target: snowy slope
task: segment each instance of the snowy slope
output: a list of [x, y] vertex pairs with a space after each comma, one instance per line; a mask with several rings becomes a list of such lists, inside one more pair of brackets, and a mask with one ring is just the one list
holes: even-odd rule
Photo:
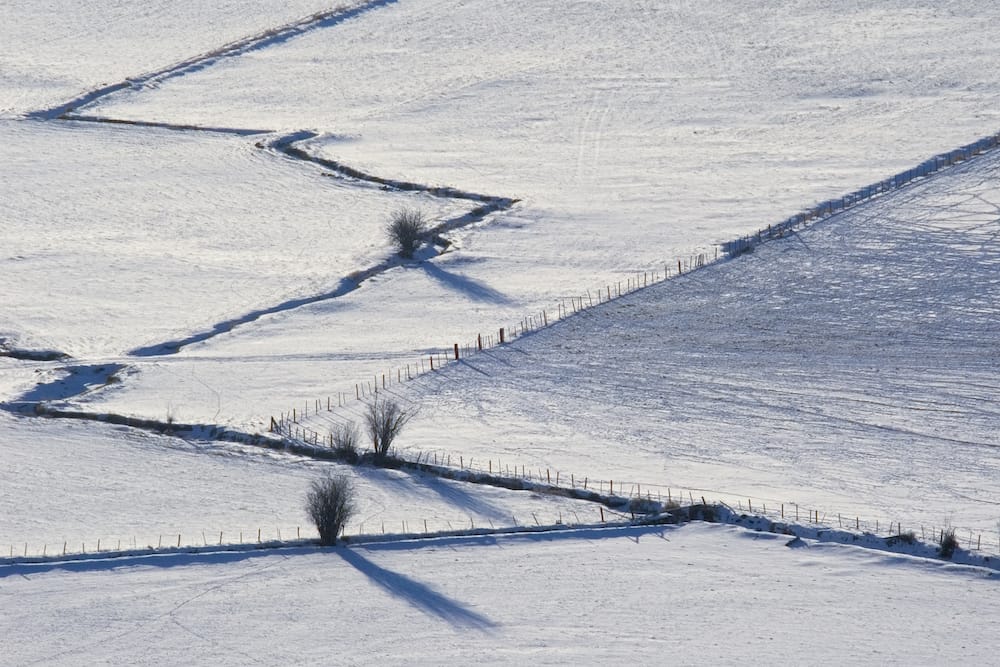
[[494, 664], [788, 664], [901, 665], [964, 662], [987, 665], [994, 660], [998, 644], [988, 629], [1000, 620], [995, 578], [973, 569], [828, 545], [789, 550], [785, 538], [720, 526], [693, 524], [682, 527], [570, 532], [540, 536], [507, 536], [387, 544], [325, 550], [301, 549], [209, 556], [170, 556], [49, 566], [0, 568], [0, 635], [5, 638], [5, 659], [17, 664], [178, 664], [196, 661], [222, 665], [271, 664], [441, 665]]
[[145, 89], [113, 94], [86, 111], [111, 117], [218, 125], [313, 128], [330, 133], [315, 146], [325, 154], [382, 176], [458, 186], [524, 199], [514, 219], [523, 228], [518, 236], [490, 246], [496, 259], [478, 273], [496, 290], [504, 286], [496, 278], [517, 265], [506, 258], [530, 259], [535, 266], [595, 276], [649, 266], [687, 250], [716, 243], [785, 216], [802, 207], [877, 180], [923, 158], [998, 129], [1000, 89], [989, 73], [1000, 55], [997, 8], [963, 0], [930, 4], [904, 1], [838, 4], [798, 0], [781, 8], [693, 2], [612, 2], [403, 0], [333, 27]]
[[[754, 253], [639, 291], [400, 387], [399, 395], [423, 409], [406, 443], [414, 448], [496, 459], [624, 484], [638, 482], [654, 493], [669, 486], [760, 497], [770, 504], [797, 502], [829, 512], [903, 522], [910, 527], [946, 523], [995, 530], [999, 519], [997, 486], [1000, 415], [994, 398], [1000, 390], [1000, 277], [999, 155], [991, 154], [763, 246]], [[324, 425], [324, 412], [313, 423]]]
[[349, 273], [368, 267], [391, 253], [381, 228], [390, 211], [404, 205], [419, 205], [445, 218], [468, 208], [414, 194], [386, 193], [373, 188], [349, 187], [314, 170], [255, 147], [252, 138], [87, 124], [0, 123], [0, 157], [10, 175], [0, 230], [5, 239], [0, 258], [4, 279], [0, 285], [0, 337], [12, 338], [22, 347], [48, 347], [77, 356], [112, 355], [210, 330], [216, 323], [291, 300], [335, 291]]
[[[288, 24], [325, 7], [309, 2], [81, 4], [50, 0], [0, 9], [0, 140], [4, 201], [0, 224], [0, 350], [59, 350], [76, 358], [56, 361], [0, 360], [0, 398], [264, 430], [271, 416], [333, 396], [349, 405], [304, 420], [319, 430], [361, 415], [354, 389], [442, 350], [594, 289], [712, 246], [998, 129], [998, 9], [965, 0], [838, 4], [790, 0], [777, 7], [693, 2], [372, 0], [349, 19]], [[1000, 158], [992, 155], [723, 263], [600, 306], [537, 333], [386, 391], [421, 412], [398, 443], [402, 450], [524, 465], [625, 492], [686, 493], [822, 510], [918, 528], [949, 523], [997, 538], [998, 330]], [[784, 537], [698, 525], [377, 544], [0, 567], [0, 662], [16, 664], [433, 664], [508, 663], [912, 664], [995, 660], [995, 575], [969, 568], [830, 545], [786, 550]], [[0, 551], [169, 543], [277, 537], [303, 528], [302, 497], [310, 479], [333, 466], [240, 446], [182, 440], [104, 425], [0, 415]], [[349, 534], [429, 529], [595, 519], [595, 505], [366, 468], [351, 469], [362, 509]], [[445, 255], [383, 270], [353, 291], [349, 276], [388, 262], [383, 220], [401, 204], [419, 205], [437, 222], [464, 214], [471, 204], [358, 183], [262, 146], [302, 128], [319, 134], [297, 146], [377, 175], [522, 199], [513, 208], [451, 233]], [[73, 99], [77, 114], [213, 127], [223, 132], [54, 121]], [[87, 92], [109, 84], [124, 89], [87, 105]], [[216, 50], [256, 32], [225, 58]]]
[[476, 527], [593, 522], [600, 520], [599, 509], [590, 503], [488, 487], [480, 487], [405, 472], [322, 463], [260, 449], [210, 442], [191, 442], [110, 425], [68, 422], [17, 420], [0, 411], [0, 439], [4, 464], [0, 469], [0, 554], [35, 555], [69, 552], [95, 551], [100, 539], [102, 551], [119, 547], [175, 546], [180, 535], [182, 545], [216, 544], [221, 539], [226, 543], [254, 542], [260, 529], [263, 540], [317, 537], [302, 506], [311, 481], [328, 470], [349, 475], [357, 492], [357, 514], [346, 527], [348, 534], [421, 533]]
[[162, 67], [254, 32], [260, 32], [327, 8], [327, 4], [314, 0], [296, 0], [277, 2], [270, 0], [199, 2], [175, 2], [156, 0], [138, 5], [128, 2], [75, 3], [62, 0], [40, 0], [27, 3], [4, 2], [0, 16], [0, 116], [14, 116], [64, 102], [88, 90]]

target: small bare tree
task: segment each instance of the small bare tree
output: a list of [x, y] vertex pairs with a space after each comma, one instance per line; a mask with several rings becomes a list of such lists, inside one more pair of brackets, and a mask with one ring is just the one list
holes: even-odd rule
[[401, 256], [408, 259], [413, 257], [422, 236], [426, 233], [428, 224], [423, 212], [417, 209], [403, 207], [393, 213], [386, 228], [386, 232], [391, 241], [395, 243]]
[[394, 400], [376, 398], [369, 406], [365, 416], [368, 433], [371, 439], [376, 457], [382, 457], [387, 454], [393, 442], [405, 425], [411, 420], [415, 413], [404, 409]]
[[949, 527], [941, 531], [939, 542], [939, 557], [949, 560], [953, 558], [955, 552], [958, 547], [958, 543], [955, 530], [954, 528]]
[[350, 479], [344, 475], [333, 475], [328, 472], [325, 476], [313, 481], [306, 496], [306, 510], [319, 532], [321, 544], [325, 546], [334, 545], [345, 524], [355, 512], [354, 489]]
[[357, 462], [359, 457], [358, 450], [359, 435], [357, 425], [353, 421], [335, 425], [331, 432], [332, 436], [332, 447], [337, 454], [344, 460], [351, 463]]

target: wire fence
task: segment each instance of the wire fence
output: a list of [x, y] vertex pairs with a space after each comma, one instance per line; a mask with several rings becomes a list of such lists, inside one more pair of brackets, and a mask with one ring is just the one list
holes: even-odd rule
[[[128, 537], [106, 536], [90, 540], [28, 541], [8, 545], [8, 549], [0, 555], [0, 564], [92, 558], [169, 553], [188, 551], [232, 550], [315, 545], [319, 543], [319, 534], [313, 525], [291, 525], [228, 530], [173, 532]], [[367, 518], [346, 524], [341, 537], [351, 541], [363, 542], [373, 539], [402, 539], [433, 536], [518, 531], [577, 526], [588, 526], [631, 521], [634, 517], [630, 513], [613, 511], [606, 508], [581, 506], [570, 510], [548, 511], [517, 510], [502, 518], [498, 516], [487, 517], [461, 516], [408, 519]]]
[[[622, 495], [612, 497], [626, 500], [618, 511], [596, 503], [557, 511], [516, 510], [508, 516], [479, 518], [470, 515], [411, 519], [370, 517], [349, 523], [341, 536], [354, 543], [447, 536], [525, 532], [642, 523], [651, 516], [679, 508], [696, 506], [723, 507], [731, 511], [737, 523], [746, 518], [764, 518], [775, 528], [807, 537], [823, 539], [825, 534], [843, 537], [848, 535], [879, 538], [882, 545], [919, 542], [928, 545], [939, 545], [947, 533], [953, 535], [959, 549], [988, 560], [1000, 554], [1000, 532], [918, 523], [905, 523], [817, 509], [792, 502], [780, 502], [650, 484], [616, 482], [617, 487], [629, 489]], [[9, 545], [5, 553], [0, 553], [0, 565], [193, 552], [232, 551], [318, 545], [319, 535], [313, 526], [306, 524], [236, 529], [232, 530], [173, 532], [137, 537], [103, 537], [92, 540], [64, 540], [60, 542], [24, 542]], [[635, 499], [643, 500], [642, 508], [650, 513], [629, 511]], [[612, 480], [593, 480], [599, 488], [611, 489]]]
[[934, 156], [915, 167], [837, 198], [825, 201], [775, 224], [760, 229], [755, 233], [721, 244], [711, 253], [698, 253], [664, 263], [660, 266], [585, 290], [579, 294], [560, 298], [553, 309], [542, 309], [496, 330], [444, 346], [400, 365], [376, 372], [355, 382], [353, 391], [339, 391], [334, 395], [304, 400], [299, 404], [270, 417], [269, 431], [307, 440], [309, 434], [298, 427], [300, 421], [323, 410], [346, 407], [351, 401], [370, 401], [380, 393], [483, 351], [503, 345], [532, 332], [549, 327], [567, 318], [635, 292], [708, 266], [722, 258], [737, 256], [768, 240], [781, 237], [797, 228], [903, 187], [914, 181], [997, 148], [1000, 143], [999, 132], [953, 150]]
[[[553, 310], [543, 309], [496, 331], [445, 347], [405, 364], [356, 382], [353, 393], [348, 391], [310, 400], [270, 418], [269, 430], [277, 435], [318, 448], [333, 447], [335, 433], [321, 432], [303, 422], [313, 415], [346, 407], [352, 401], [367, 402], [393, 387], [482, 351], [506, 344], [515, 339], [634, 292], [704, 267], [719, 260], [721, 248], [723, 258], [737, 256], [770, 239], [781, 237], [798, 227], [845, 210], [996, 148], [1000, 145], [1000, 134], [994, 134], [948, 152], [937, 155], [912, 168], [838, 198], [825, 201], [757, 232], [721, 245], [712, 254], [698, 253], [663, 265], [559, 300]], [[446, 454], [409, 452], [405, 458], [410, 463], [438, 466], [472, 474], [506, 478], [556, 488], [582, 489], [604, 495], [669, 504], [696, 501], [701, 496], [689, 490], [686, 498], [681, 490], [660, 485], [621, 480], [600, 479], [488, 459], [484, 462]], [[815, 508], [807, 508], [794, 503], [777, 503], [746, 497], [747, 511], [771, 518], [890, 537], [910, 530], [924, 540], [936, 540], [952, 530], [961, 547], [968, 550], [1000, 553], [1000, 532], [924, 524], [902, 526], [896, 520], [864, 519], [850, 514]], [[744, 498], [730, 499], [741, 512]]]
[[948, 152], [934, 156], [913, 168], [901, 172], [889, 178], [863, 187], [841, 197], [824, 201], [777, 224], [758, 230], [756, 234], [744, 236], [721, 245], [727, 255], [734, 256], [751, 251], [758, 244], [773, 238], [780, 237], [794, 229], [809, 222], [847, 209], [905, 186], [918, 179], [924, 178], [941, 170], [994, 149], [1000, 144], [1000, 133], [984, 137], [976, 141]]
[[[699, 253], [664, 264], [661, 269], [642, 271], [615, 282], [596, 287], [579, 295], [563, 297], [557, 302], [553, 310], [543, 309], [524, 317], [517, 322], [498, 328], [495, 332], [479, 333], [473, 339], [451, 344], [399, 365], [375, 373], [354, 383], [354, 392], [342, 391], [319, 398], [305, 399], [298, 405], [270, 416], [268, 432], [304, 439], [317, 435], [294, 435], [306, 432], [299, 428], [302, 421], [323, 411], [329, 412], [349, 406], [353, 402], [367, 402], [398, 386], [483, 351], [505, 345], [532, 332], [547, 328], [561, 321], [589, 309], [623, 297], [650, 286], [702, 268], [719, 259], [719, 251], [717, 247], [714, 254]], [[329, 439], [329, 433], [314, 441]]]
[[[467, 457], [461, 454], [408, 450], [405, 454], [394, 453], [396, 459], [445, 477], [512, 488], [533, 488], [543, 492], [578, 491], [593, 494], [576, 496], [623, 507], [632, 506], [639, 512], [654, 507], [667, 508], [687, 505], [721, 503], [734, 510], [783, 522], [820, 528], [843, 530], [889, 538], [912, 535], [926, 541], [938, 543], [946, 533], [953, 533], [960, 547], [968, 551], [1000, 555], [1000, 522], [997, 530], [975, 528], [908, 520], [905, 524], [897, 518], [862, 517], [858, 513], [805, 505], [799, 503], [686, 487], [674, 487], [663, 484], [576, 474], [562, 470], [513, 463], [509, 460]], [[302, 442], [323, 450], [331, 451], [334, 444], [323, 440], [318, 432], [304, 426], [292, 427], [289, 431]], [[518, 484], [506, 484], [505, 479]]]

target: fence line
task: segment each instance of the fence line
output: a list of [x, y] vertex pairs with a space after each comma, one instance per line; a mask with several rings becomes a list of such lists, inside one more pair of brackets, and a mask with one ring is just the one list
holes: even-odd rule
[[[789, 501], [785, 502], [745, 495], [740, 495], [624, 479], [598, 478], [547, 468], [526, 466], [489, 458], [485, 461], [471, 457], [434, 452], [410, 451], [405, 456], [395, 452], [394, 457], [409, 464], [420, 466], [434, 475], [434, 468], [460, 473], [449, 477], [460, 479], [462, 473], [467, 474], [466, 481], [476, 483], [475, 477], [504, 480], [516, 480], [539, 491], [580, 490], [593, 493], [608, 500], [620, 498], [622, 507], [632, 505], [638, 513], [656, 504], [662, 507], [672, 507], [714, 502], [732, 505], [734, 510], [777, 520], [832, 529], [840, 529], [886, 537], [912, 533], [921, 539], [936, 542], [943, 533], [953, 530], [960, 546], [968, 551], [1000, 554], [1000, 531], [927, 523], [903, 524], [894, 518], [888, 520], [863, 518], [858, 514], [808, 506]], [[303, 426], [295, 429], [296, 439], [325, 449], [333, 445], [322, 442], [318, 432]], [[712, 499], [706, 502], [706, 494]]]
[[[933, 546], [938, 543], [947, 531], [953, 530], [959, 548], [973, 555], [989, 559], [1000, 552], [1000, 534], [919, 524], [905, 525], [892, 521], [888, 523], [805, 508], [795, 503], [771, 503], [750, 497], [706, 500], [703, 495], [678, 490], [678, 500], [686, 493], [689, 497], [674, 505], [660, 507], [658, 513], [679, 506], [717, 506], [727, 508], [734, 516], [722, 520], [746, 526], [745, 518], [764, 518], [771, 526], [821, 540], [824, 534], [870, 536], [885, 540], [887, 546], [914, 541]], [[206, 551], [311, 546], [318, 544], [318, 533], [312, 525], [209, 532], [159, 534], [156, 540], [102, 538], [88, 542], [34, 543], [26, 542], [10, 546], [6, 553], [0, 553], [0, 566], [11, 564]], [[578, 508], [541, 515], [537, 512], [512, 513], [508, 519], [478, 521], [473, 517], [417, 519], [370, 519], [345, 526], [343, 537], [358, 543], [381, 539], [407, 539], [443, 536], [503, 533], [570, 528], [641, 524], [647, 515], [614, 510], [598, 505], [591, 509]]]
[[552, 312], [545, 308], [527, 315], [512, 325], [501, 326], [495, 332], [479, 333], [474, 339], [456, 342], [408, 362], [403, 366], [392, 367], [355, 382], [353, 393], [349, 391], [303, 401], [300, 405], [270, 417], [269, 431], [283, 433], [285, 427], [322, 410], [332, 411], [333, 404], [342, 409], [351, 401], [369, 401], [383, 391], [482, 351], [503, 345], [534, 331], [548, 327], [569, 317], [658, 283], [677, 277], [719, 261], [721, 248], [723, 259], [748, 252], [764, 241], [782, 237], [797, 228], [903, 187], [914, 181], [997, 148], [1000, 143], [1000, 132], [953, 150], [931, 157], [915, 167], [837, 198], [825, 201], [758, 231], [717, 246], [713, 255], [699, 253], [665, 263], [660, 267], [626, 276], [623, 280], [608, 282], [579, 294], [561, 298]]
[[[92, 540], [49, 542], [23, 542], [9, 545], [0, 555], [0, 565], [41, 560], [52, 560], [136, 554], [169, 553], [186, 550], [220, 548], [224, 549], [305, 545], [317, 544], [320, 536], [313, 525], [301, 525], [222, 531], [171, 532], [158, 534], [155, 539], [104, 537]], [[556, 511], [512, 513], [503, 519], [486, 518], [478, 520], [472, 516], [420, 518], [416, 520], [406, 519], [372, 519], [350, 523], [345, 526], [342, 537], [362, 540], [372, 537], [404, 537], [465, 534], [471, 531], [498, 531], [566, 526], [581, 526], [630, 521], [633, 517], [629, 514], [596, 507], [589, 509], [581, 507], [566, 511]]]
[[454, 343], [400, 365], [373, 374], [354, 383], [354, 392], [341, 391], [318, 398], [306, 399], [297, 405], [269, 417], [268, 432], [293, 436], [301, 420], [324, 411], [328, 412], [346, 407], [352, 402], [367, 402], [393, 387], [411, 381], [424, 374], [438, 371], [449, 365], [480, 352], [505, 345], [525, 335], [551, 326], [567, 318], [650, 286], [702, 268], [719, 259], [719, 248], [711, 259], [707, 253], [694, 254], [676, 261], [676, 271], [673, 263], [665, 263], [661, 269], [642, 271], [613, 283], [607, 283], [585, 293], [562, 298], [556, 304], [556, 310], [543, 309], [523, 317], [520, 321], [497, 328], [496, 333], [478, 334], [472, 339]]
[[[355, 383], [355, 392], [338, 392], [335, 399], [331, 396], [303, 401], [301, 409], [295, 407], [270, 418], [269, 431], [319, 448], [334, 441], [333, 432], [322, 434], [301, 422], [312, 414], [346, 407], [350, 401], [369, 401], [394, 385], [410, 381], [425, 373], [436, 371], [467, 356], [508, 343], [515, 339], [636, 291], [704, 267], [719, 260], [719, 248], [724, 252], [723, 258], [737, 256], [770, 239], [780, 238], [794, 229], [906, 186], [912, 182], [996, 148], [1000, 145], [1000, 134], [994, 134], [948, 152], [937, 155], [912, 168], [838, 198], [827, 200], [753, 234], [723, 244], [716, 248], [713, 258], [703, 253], [676, 260], [676, 272], [673, 262], [664, 263], [662, 269], [647, 270], [581, 294], [560, 299], [554, 312], [544, 309], [526, 316], [512, 326], [500, 327], [495, 334], [478, 334], [472, 341], [458, 342], [399, 367], [375, 374], [371, 378]], [[541, 469], [514, 466], [512, 476], [509, 464], [501, 468], [499, 460], [494, 472], [492, 459], [484, 469], [458, 455], [458, 469], [472, 472], [520, 479], [556, 487], [565, 486], [566, 474], [546, 470], [543, 481]], [[672, 489], [658, 485], [617, 481], [617, 491], [629, 499], [642, 497], [641, 488], [646, 487], [646, 500], [656, 489], [658, 501], [673, 502]], [[963, 529], [955, 534], [961, 540], [967, 531], [966, 545], [982, 548], [984, 535], [1000, 550], [1000, 537], [990, 531], [970, 531]], [[589, 490], [596, 484], [600, 493], [615, 495], [615, 480], [594, 480], [584, 477], [582, 489]], [[820, 523], [821, 510], [801, 508], [794, 504], [798, 511]], [[879, 535], [885, 523], [864, 521], [864, 529]], [[434, 452], [434, 464], [452, 467], [451, 456], [440, 461]], [[414, 463], [430, 463], [426, 454], [418, 453]], [[578, 478], [571, 474], [569, 481], [573, 489], [578, 487]], [[855, 516], [855, 530], [862, 530], [863, 522]], [[838, 514], [838, 524], [843, 524], [843, 516]], [[889, 529], [899, 525], [890, 520]], [[922, 533], [926, 536], [928, 527], [924, 525]], [[945, 530], [931, 527], [931, 532]], [[835, 515], [825, 511], [823, 517]]]
[[759, 229], [755, 235], [748, 235], [723, 244], [722, 248], [728, 255], [733, 256], [752, 251], [755, 246], [767, 240], [781, 236], [795, 228], [813, 220], [834, 214], [881, 195], [902, 188], [918, 178], [924, 178], [957, 163], [967, 161], [978, 155], [994, 149], [1000, 144], [1000, 133], [988, 136], [956, 149], [932, 157], [913, 168], [905, 170], [891, 177], [858, 189], [841, 197], [825, 201], [765, 229]]

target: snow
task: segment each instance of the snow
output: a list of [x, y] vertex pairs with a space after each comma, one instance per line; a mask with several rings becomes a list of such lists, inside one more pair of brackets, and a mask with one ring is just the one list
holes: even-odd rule
[[326, 4], [312, 0], [252, 0], [248, 2], [225, 0], [211, 4], [154, 0], [137, 7], [130, 2], [72, 3], [63, 0], [41, 0], [30, 3], [5, 3], [2, 10], [4, 28], [0, 51], [0, 117], [11, 117], [63, 102], [87, 90], [167, 65], [197, 53], [203, 53], [255, 31], [263, 31], [327, 8]]
[[419, 533], [475, 528], [599, 521], [599, 510], [591, 503], [490, 487], [477, 487], [415, 473], [319, 462], [260, 449], [213, 442], [194, 442], [103, 424], [16, 419], [0, 411], [0, 436], [4, 444], [4, 466], [0, 470], [0, 486], [3, 490], [4, 517], [0, 525], [0, 557], [48, 554], [94, 552], [100, 541], [102, 550], [163, 545], [199, 545], [223, 543], [247, 543], [266, 540], [317, 537], [303, 508], [310, 482], [328, 470], [349, 476], [357, 492], [357, 514], [347, 525], [346, 534]]
[[[337, 9], [310, 2], [72, 4], [49, 0], [1, 10], [0, 141], [4, 199], [0, 225], [0, 553], [153, 544], [179, 534], [184, 545], [275, 537], [309, 536], [301, 502], [309, 480], [331, 468], [353, 476], [361, 507], [349, 547], [176, 554], [0, 567], [2, 662], [25, 664], [289, 663], [416, 664], [624, 662], [740, 663], [992, 661], [998, 646], [982, 632], [998, 619], [994, 572], [825, 543], [785, 549], [787, 538], [716, 524], [402, 541], [388, 533], [519, 523], [594, 522], [595, 504], [365, 467], [349, 468], [242, 445], [179, 438], [104, 424], [36, 418], [32, 404], [262, 431], [287, 412], [318, 432], [362, 415], [357, 395], [375, 387], [420, 412], [398, 444], [402, 452], [555, 475], [623, 493], [685, 494], [778, 512], [822, 511], [817, 531], [859, 517], [922, 533], [948, 524], [983, 535], [987, 552], [998, 542], [998, 229], [1000, 157], [987, 155], [761, 246], [754, 253], [659, 283], [663, 269], [804, 209], [997, 131], [998, 9], [966, 0], [829, 3], [788, 0], [778, 8], [683, 2], [374, 0]], [[514, 206], [447, 233], [448, 246], [424, 247], [413, 264], [397, 261], [382, 230], [391, 210], [418, 205], [437, 223], [464, 217], [477, 203], [366, 183], [281, 153], [275, 143], [295, 136], [295, 147], [376, 176], [520, 199]], [[537, 314], [554, 322], [567, 304], [655, 270], [654, 285], [410, 381], [396, 382], [436, 355]], [[45, 362], [43, 350], [71, 355]]]
[[786, 549], [787, 538], [718, 525], [692, 524], [678, 528], [666, 527], [571, 531], [540, 535], [437, 539], [424, 541], [197, 556], [176, 555], [62, 565], [13, 566], [0, 581], [6, 612], [0, 618], [6, 659], [18, 664], [37, 662], [54, 665], [88, 663], [173, 664], [197, 660], [216, 664], [473, 664], [669, 663], [674, 664], [802, 664], [820, 659], [834, 663], [899, 665], [957, 661], [991, 663], [998, 646], [985, 630], [1000, 620], [995, 577], [975, 569], [831, 545]]
[[[412, 448], [562, 471], [564, 477], [616, 480], [625, 492], [636, 482], [653, 493], [691, 489], [732, 502], [751, 495], [771, 505], [796, 502], [828, 514], [902, 522], [910, 527], [948, 524], [995, 532], [999, 519], [996, 487], [1000, 418], [996, 405], [1000, 332], [998, 218], [1000, 157], [993, 153], [759, 247], [757, 252], [676, 278], [603, 305], [399, 387], [396, 394], [423, 409], [406, 442]], [[357, 416], [354, 400], [341, 415], [309, 417], [322, 432], [329, 420]]]
[[2, 257], [5, 279], [0, 287], [4, 308], [0, 316], [0, 336], [14, 337], [22, 348], [51, 347], [77, 357], [102, 357], [207, 331], [217, 323], [302, 297], [333, 292], [340, 287], [342, 278], [389, 253], [381, 227], [391, 211], [403, 205], [420, 205], [445, 218], [467, 208], [417, 194], [391, 194], [374, 189], [351, 187], [255, 147], [252, 139], [213, 134], [193, 135], [158, 129], [22, 122], [0, 124], [0, 157], [18, 183], [8, 194], [0, 230], [6, 239]]
[[802, 0], [781, 11], [762, 5], [731, 10], [698, 2], [576, 2], [525, 0], [506, 2], [394, 2], [337, 26], [145, 89], [127, 91], [102, 99], [90, 112], [111, 117], [240, 127], [317, 128], [328, 134], [313, 143], [318, 152], [380, 175], [522, 198], [522, 205], [506, 219], [517, 224], [519, 234], [492, 230], [479, 241], [491, 258], [472, 275], [503, 292], [528, 293], [540, 301], [591, 278], [597, 282], [632, 269], [644, 269], [779, 220], [805, 206], [880, 179], [942, 151], [997, 130], [1000, 89], [988, 73], [998, 58], [997, 9], [970, 2], [925, 5], [902, 1], [841, 5]]

